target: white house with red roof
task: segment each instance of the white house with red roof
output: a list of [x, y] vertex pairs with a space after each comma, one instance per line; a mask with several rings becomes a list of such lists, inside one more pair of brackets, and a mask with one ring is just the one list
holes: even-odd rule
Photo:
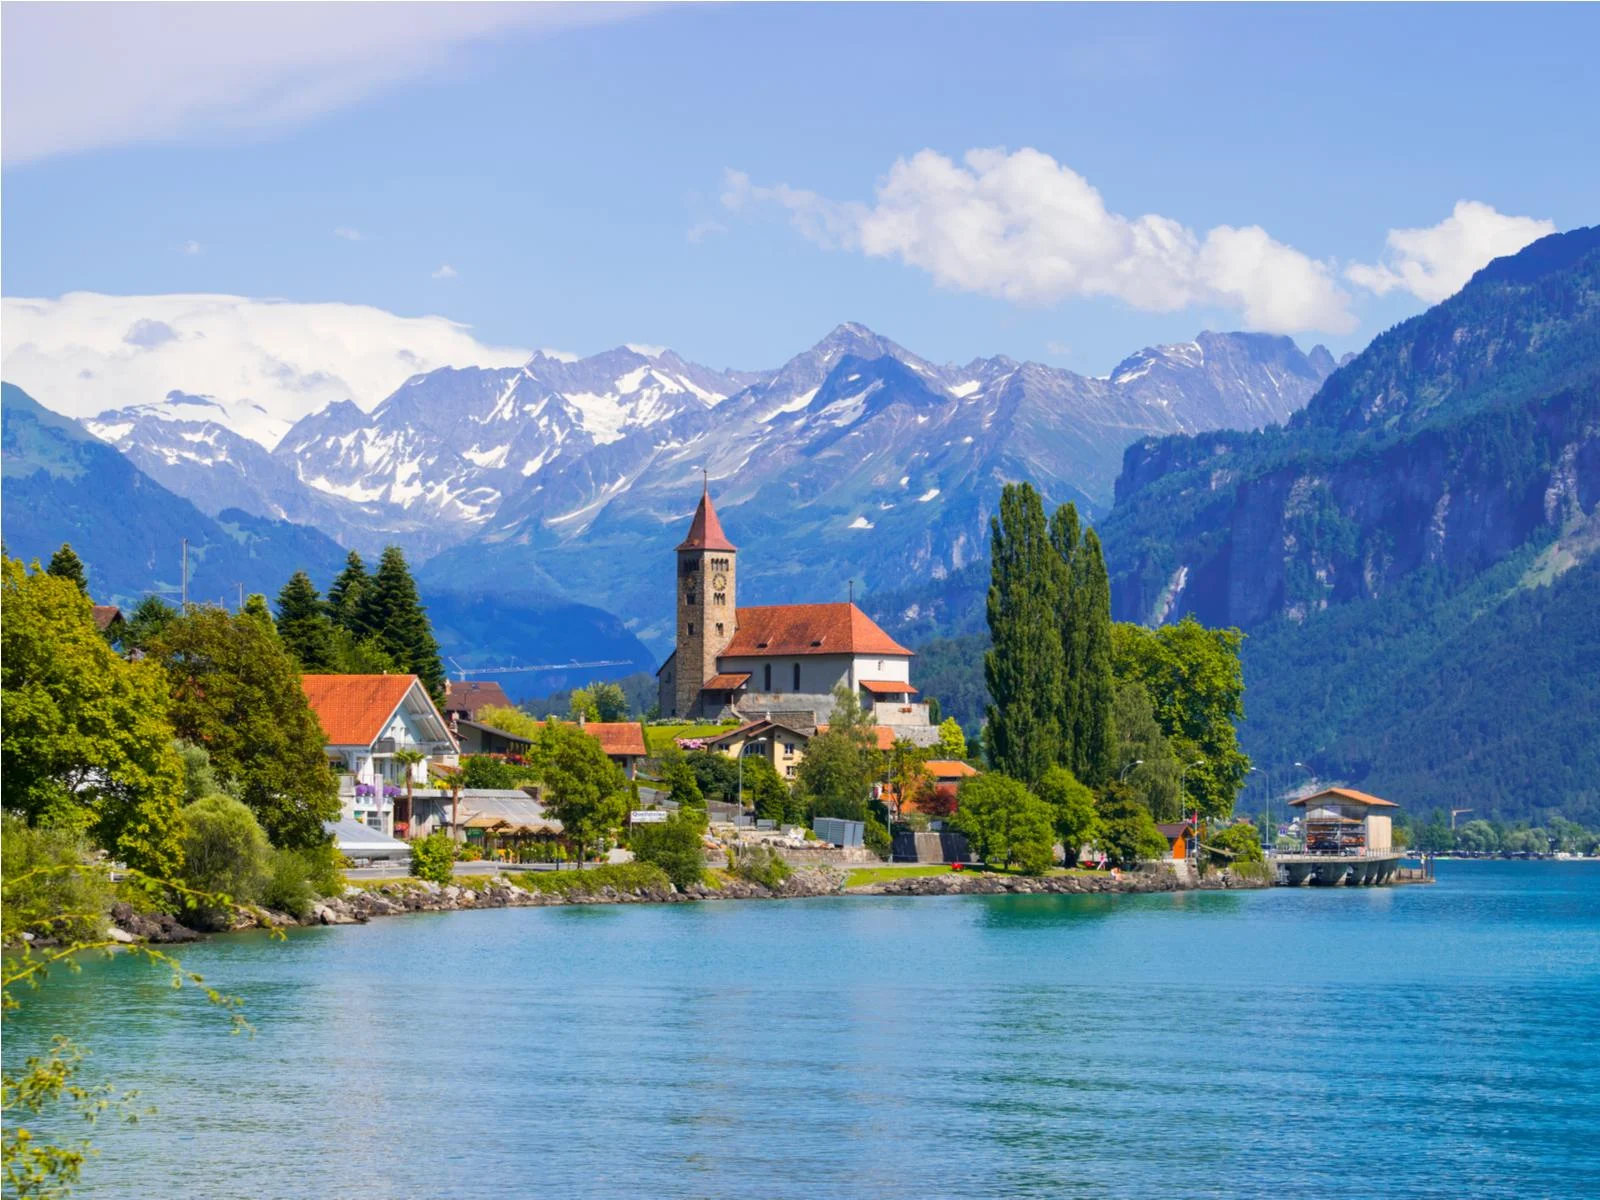
[[[427, 787], [429, 759], [454, 765], [458, 749], [451, 731], [423, 684], [415, 675], [343, 675], [303, 674], [302, 687], [322, 727], [329, 761], [341, 779], [341, 795], [346, 817], [393, 836], [395, 832], [396, 801], [403, 795], [408, 769], [413, 786]], [[409, 768], [396, 755], [413, 750], [425, 756]], [[401, 825], [410, 823], [401, 801]]]
[[735, 600], [737, 550], [725, 534], [707, 489], [700, 499], [685, 540], [676, 547], [676, 648], [658, 671], [658, 695], [663, 716], [708, 720], [729, 715], [751, 720], [771, 718], [813, 728], [826, 723], [834, 705], [833, 690], [841, 683], [858, 692], [863, 708], [881, 726], [917, 742], [931, 744], [938, 738], [911, 682], [912, 651], [896, 642], [854, 604], [840, 602], [738, 607]]

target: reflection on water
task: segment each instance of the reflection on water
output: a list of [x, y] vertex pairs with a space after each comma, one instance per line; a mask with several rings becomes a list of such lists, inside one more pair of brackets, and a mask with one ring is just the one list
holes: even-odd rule
[[1600, 869], [1590, 864], [1441, 864], [1437, 887], [1106, 897], [956, 897], [523, 910], [395, 918], [365, 927], [301, 931], [282, 944], [241, 936], [192, 948], [186, 959], [222, 988], [247, 996], [255, 1039], [229, 1038], [224, 1017], [125, 958], [54, 979], [7, 1028], [8, 1064], [59, 1028], [89, 1043], [102, 1076], [142, 1090], [162, 1111], [147, 1124], [104, 1130], [86, 1195], [146, 1197], [629, 1196], [1370, 1196], [1381, 1192], [1440, 1197], [1590, 1194], [1600, 1159]]

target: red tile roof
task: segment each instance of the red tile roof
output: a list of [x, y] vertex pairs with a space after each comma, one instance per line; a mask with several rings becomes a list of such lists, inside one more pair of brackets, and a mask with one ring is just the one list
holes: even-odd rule
[[734, 551], [736, 547], [726, 538], [707, 489], [703, 493], [695, 513], [687, 537], [676, 549], [681, 550], [697, 549], [702, 550]]
[[1352, 789], [1340, 787], [1330, 787], [1322, 790], [1312, 795], [1296, 799], [1289, 802], [1293, 806], [1301, 806], [1332, 797], [1358, 804], [1376, 807], [1399, 807], [1396, 803]]
[[487, 705], [506, 708], [515, 707], [499, 683], [490, 681], [448, 681], [446, 685], [446, 695], [444, 711], [463, 713], [474, 720], [478, 710]]
[[820, 603], [737, 608], [735, 635], [718, 657], [757, 657], [820, 654], [885, 654], [909, 656], [913, 653], [890, 638], [869, 617], [852, 603]]
[[964, 762], [957, 760], [928, 760], [924, 765], [929, 774], [936, 779], [951, 779], [971, 777], [981, 774], [977, 769]]
[[115, 622], [123, 620], [119, 606], [113, 605], [92, 605], [92, 614], [96, 629], [103, 633]]
[[324, 731], [328, 745], [343, 746], [369, 745], [378, 739], [387, 723], [411, 687], [419, 681], [415, 675], [336, 675], [309, 674], [302, 676], [303, 690]]
[[750, 678], [750, 673], [727, 673], [715, 675], [706, 681], [702, 689], [720, 691], [736, 690], [745, 686]]
[[886, 695], [915, 694], [918, 690], [907, 683], [896, 681], [864, 681], [860, 682], [861, 687], [876, 695]]
[[644, 757], [648, 752], [642, 728], [637, 722], [590, 722], [585, 723], [581, 728], [596, 739], [608, 756], [629, 756]]

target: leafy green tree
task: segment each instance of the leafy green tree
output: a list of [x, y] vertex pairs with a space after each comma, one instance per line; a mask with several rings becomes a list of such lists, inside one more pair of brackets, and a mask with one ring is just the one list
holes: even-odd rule
[[328, 611], [334, 623], [351, 634], [357, 644], [373, 634], [373, 630], [363, 624], [364, 598], [371, 581], [361, 556], [352, 549], [347, 556], [345, 567], [329, 586], [327, 600]]
[[708, 800], [715, 798], [724, 802], [734, 802], [738, 799], [740, 786], [740, 761], [734, 758], [711, 750], [694, 750], [686, 753], [685, 760], [692, 770], [701, 793]]
[[743, 760], [743, 784], [746, 804], [753, 806], [758, 818], [782, 823], [789, 819], [792, 806], [790, 790], [767, 759], [761, 755], [750, 755]]
[[545, 724], [517, 708], [489, 705], [485, 705], [478, 709], [478, 718], [479, 722], [521, 738], [533, 739], [539, 736]]
[[1037, 781], [1049, 767], [1062, 760], [1063, 737], [1060, 725], [1064, 660], [1059, 615], [1068, 582], [1062, 558], [1053, 547], [1039, 494], [1027, 482], [1004, 487], [999, 512], [991, 521], [991, 582], [986, 603], [992, 645], [985, 657], [985, 676], [991, 701], [987, 709], [986, 748], [993, 769], [1026, 782]]
[[1127, 783], [1152, 815], [1160, 819], [1177, 819], [1179, 807], [1180, 764], [1170, 742], [1155, 719], [1153, 707], [1143, 684], [1127, 679], [1117, 684], [1114, 726], [1117, 736], [1116, 778]]
[[505, 760], [488, 755], [472, 755], [461, 758], [462, 784], [465, 788], [509, 790], [517, 787], [518, 777], [516, 769]]
[[1460, 852], [1475, 854], [1493, 854], [1500, 850], [1500, 837], [1491, 823], [1481, 818], [1461, 825], [1455, 832], [1455, 849]]
[[437, 703], [443, 704], [445, 675], [436, 640], [402, 551], [395, 545], [384, 550], [376, 573], [362, 590], [357, 620], [358, 630], [374, 638], [406, 673], [416, 674]]
[[241, 615], [257, 620], [276, 635], [277, 629], [265, 596], [258, 593], [251, 593], [246, 599], [240, 611]]
[[188, 805], [204, 797], [219, 793], [227, 794], [226, 788], [211, 765], [209, 754], [204, 747], [180, 739], [174, 743], [182, 766], [184, 804]]
[[6, 808], [33, 823], [63, 825], [84, 832], [133, 867], [163, 876], [173, 874], [182, 862], [181, 825], [182, 765], [174, 748], [165, 678], [153, 664], [127, 662], [113, 651], [94, 626], [89, 598], [73, 582], [40, 571], [28, 572], [18, 560], [4, 559], [0, 587], [0, 686], [0, 784]]
[[569, 701], [569, 714], [574, 721], [585, 720], [599, 720], [599, 709], [590, 690], [586, 687], [573, 688]]
[[1113, 863], [1125, 867], [1163, 858], [1171, 847], [1155, 824], [1153, 817], [1128, 786], [1114, 782], [1106, 787], [1097, 798], [1099, 832], [1098, 843]]
[[967, 758], [967, 745], [965, 735], [959, 722], [953, 717], [947, 717], [938, 725], [939, 735], [938, 751], [939, 757], [958, 761]]
[[1098, 832], [1098, 813], [1093, 792], [1063, 767], [1057, 766], [1048, 770], [1038, 786], [1038, 795], [1052, 810], [1056, 836], [1063, 847], [1069, 865], [1075, 862], [1082, 847], [1093, 842]]
[[629, 797], [628, 783], [621, 769], [608, 758], [597, 740], [575, 727], [550, 721], [545, 722], [533, 751], [533, 761], [544, 787], [546, 810], [563, 825], [564, 835], [576, 845], [582, 858], [589, 847], [613, 834], [626, 816]]
[[1236, 629], [1209, 629], [1187, 616], [1180, 622], [1153, 630], [1119, 622], [1112, 630], [1117, 679], [1140, 682], [1151, 700], [1155, 717], [1180, 762], [1205, 761], [1187, 771], [1185, 778], [1189, 801], [1208, 817], [1228, 817], [1251, 765], [1238, 746], [1235, 722], [1243, 717], [1243, 679], [1239, 651], [1244, 636]]
[[284, 586], [277, 598], [277, 629], [285, 646], [305, 673], [336, 673], [340, 668], [335, 626], [325, 603], [305, 571], [297, 571]]
[[1053, 814], [1049, 806], [1019, 781], [994, 771], [964, 780], [959, 788], [957, 810], [951, 824], [966, 836], [973, 850], [982, 861], [992, 864], [1016, 865], [1027, 873], [1042, 873], [1051, 863], [1054, 837]]
[[701, 881], [705, 862], [702, 838], [705, 827], [703, 810], [686, 808], [670, 814], [665, 822], [633, 826], [629, 833], [629, 846], [638, 861], [653, 864], [661, 868], [676, 887], [681, 890]]
[[121, 641], [128, 650], [147, 651], [153, 641], [178, 615], [177, 609], [157, 596], [145, 596], [126, 619]]
[[619, 684], [608, 681], [591, 684], [589, 691], [596, 713], [595, 719], [604, 722], [616, 722], [626, 719], [629, 714], [629, 702], [627, 696]]
[[705, 808], [706, 799], [701, 790], [694, 770], [689, 764], [683, 751], [674, 746], [664, 751], [660, 757], [661, 764], [660, 779], [669, 792], [669, 799], [683, 807]]
[[923, 793], [932, 781], [926, 765], [927, 752], [908, 739], [898, 738], [886, 755], [888, 781], [903, 811], [909, 801]]
[[178, 736], [207, 748], [212, 768], [241, 801], [253, 811], [274, 845], [283, 848], [311, 848], [328, 844], [323, 822], [338, 818], [337, 784], [324, 751], [325, 737], [301, 687], [299, 672], [275, 632], [253, 617], [213, 608], [195, 608], [175, 621], [154, 643], [152, 653], [165, 671], [171, 695], [171, 720]]
[[87, 597], [88, 585], [85, 567], [68, 542], [64, 544], [53, 554], [46, 569], [48, 574], [71, 582]]
[[191, 889], [210, 894], [210, 898], [192, 903], [192, 918], [203, 928], [225, 928], [235, 905], [259, 903], [270, 874], [270, 848], [265, 834], [249, 807], [225, 795], [217, 794], [196, 801], [184, 808], [184, 863], [182, 879]]

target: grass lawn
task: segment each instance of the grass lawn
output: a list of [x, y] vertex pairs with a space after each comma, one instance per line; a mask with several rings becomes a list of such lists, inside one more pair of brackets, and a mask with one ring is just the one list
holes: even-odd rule
[[653, 755], [658, 754], [671, 746], [675, 738], [700, 738], [716, 736], [736, 726], [713, 724], [684, 724], [682, 725], [645, 725], [644, 729], [648, 750]]
[[919, 865], [853, 868], [848, 874], [845, 883], [846, 888], [886, 882], [902, 878], [948, 874], [952, 868], [946, 864], [917, 864]]

